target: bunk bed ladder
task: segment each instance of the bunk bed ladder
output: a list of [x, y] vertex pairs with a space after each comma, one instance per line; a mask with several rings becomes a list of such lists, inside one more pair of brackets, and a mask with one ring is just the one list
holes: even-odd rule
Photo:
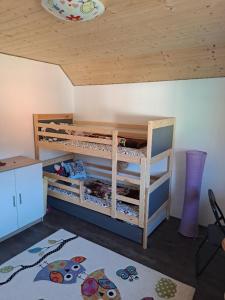
[[148, 245], [148, 223], [149, 209], [149, 205], [150, 185], [150, 177], [151, 173], [150, 169], [151, 167], [152, 147], [153, 124], [150, 120], [150, 122], [148, 122], [148, 131], [147, 142], [148, 140], [147, 149], [146, 169], [145, 175], [146, 173], [145, 180], [145, 204], [144, 221], [143, 240], [143, 248], [146, 249], [147, 249]]
[[116, 218], [117, 216], [117, 177], [117, 166], [118, 154], [117, 150], [118, 144], [118, 132], [117, 130], [113, 130], [112, 139], [112, 197], [111, 212], [111, 216], [112, 218]]
[[142, 157], [144, 158], [141, 158], [140, 169], [140, 188], [139, 205], [139, 226], [142, 228], [144, 228], [145, 220], [145, 191], [146, 183], [145, 185], [146, 177], [146, 158]]

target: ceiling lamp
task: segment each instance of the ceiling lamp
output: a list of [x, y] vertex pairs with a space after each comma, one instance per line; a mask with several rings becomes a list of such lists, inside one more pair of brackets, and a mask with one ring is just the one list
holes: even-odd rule
[[105, 10], [104, 4], [99, 0], [42, 0], [42, 6], [49, 12], [58, 18], [62, 20], [71, 21], [88, 21], [93, 19], [103, 14]]

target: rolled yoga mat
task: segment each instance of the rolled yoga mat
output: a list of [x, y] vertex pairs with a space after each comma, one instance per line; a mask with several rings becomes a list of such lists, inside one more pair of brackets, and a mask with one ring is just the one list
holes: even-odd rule
[[194, 150], [192, 151], [186, 151], [186, 175], [185, 196], [184, 201], [182, 218], [180, 226], [179, 231], [184, 236], [193, 238], [198, 236], [198, 227], [199, 205], [200, 195], [201, 189], [202, 179], [204, 168], [207, 153], [200, 151]]

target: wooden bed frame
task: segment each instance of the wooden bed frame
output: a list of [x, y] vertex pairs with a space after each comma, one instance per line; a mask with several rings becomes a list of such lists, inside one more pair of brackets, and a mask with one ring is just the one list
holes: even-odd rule
[[[166, 210], [166, 216], [169, 217], [170, 211], [170, 189], [168, 193], [168, 199], [149, 217], [149, 208], [151, 204], [151, 194], [169, 180], [171, 186], [171, 182], [173, 159], [173, 154], [175, 118], [152, 118], [145, 124], [126, 124], [97, 122], [75, 121], [72, 114], [37, 114], [33, 115], [34, 125], [35, 158], [40, 160], [40, 148], [69, 152], [70, 154], [42, 162], [45, 167], [74, 158], [74, 154], [79, 154], [91, 157], [97, 157], [110, 160], [112, 166], [89, 162], [85, 163], [89, 174], [107, 178], [111, 178], [112, 190], [112, 198], [111, 207], [106, 208], [95, 205], [84, 200], [84, 182], [79, 180], [72, 179], [48, 172], [44, 172], [44, 176], [48, 178], [49, 185], [68, 191], [75, 193], [79, 197], [74, 199], [68, 196], [48, 190], [48, 195], [55, 198], [104, 214], [112, 218], [128, 222], [141, 228], [143, 232], [143, 246], [146, 250], [148, 236], [150, 232], [149, 228], [151, 224], [155, 220], [162, 210]], [[147, 156], [133, 157], [129, 155], [118, 153], [118, 137], [122, 137], [129, 138], [145, 138], [147, 141]], [[56, 141], [52, 141], [40, 140], [40, 137], [101, 144], [109, 145], [113, 148], [111, 152], [92, 149], [86, 149], [69, 144], [60, 143]], [[139, 200], [123, 196], [117, 194], [117, 188], [118, 182], [139, 186], [140, 190]], [[117, 201], [123, 201], [124, 203], [136, 205], [139, 209], [139, 213], [138, 217], [134, 217], [126, 215], [117, 211]], [[151, 165], [167, 158], [167, 171], [157, 178], [151, 176]], [[136, 172], [125, 170], [117, 172], [118, 161], [140, 164], [140, 171]], [[76, 135], [81, 132], [86, 132], [106, 135], [110, 137], [109, 139]], [[76, 186], [68, 186], [68, 182]], [[51, 131], [43, 131], [43, 128]]]

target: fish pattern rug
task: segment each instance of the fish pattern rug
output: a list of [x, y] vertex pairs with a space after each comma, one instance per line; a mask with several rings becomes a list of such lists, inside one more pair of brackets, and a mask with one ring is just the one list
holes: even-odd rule
[[195, 289], [136, 262], [66, 231], [61, 229], [45, 239], [0, 266], [0, 300], [94, 300], [157, 300], [161, 299], [182, 300], [192, 300]]

